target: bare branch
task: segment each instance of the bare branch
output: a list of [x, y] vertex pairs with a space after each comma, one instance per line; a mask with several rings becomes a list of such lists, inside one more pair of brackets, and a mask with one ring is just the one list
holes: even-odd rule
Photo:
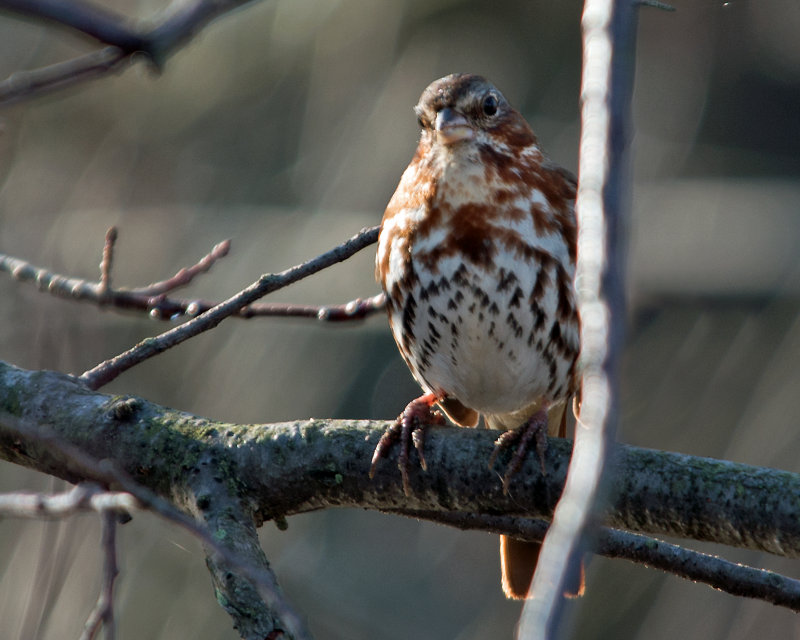
[[127, 310], [146, 311], [153, 317], [171, 318], [177, 315], [191, 315], [187, 309], [197, 302], [165, 298], [165, 294], [191, 283], [195, 277], [210, 270], [217, 261], [229, 253], [230, 241], [226, 240], [215, 245], [210, 252], [194, 265], [182, 269], [169, 279], [139, 288], [131, 289], [123, 288], [111, 289], [113, 251], [117, 236], [116, 228], [110, 228], [106, 236], [101, 267], [101, 278], [98, 282], [58, 274], [20, 259], [0, 253], [0, 272], [5, 272], [21, 282], [34, 282], [41, 290], [56, 296]]
[[106, 7], [91, 4], [82, 0], [72, 0], [65, 2], [58, 0], [0, 0], [0, 8], [25, 16], [72, 28], [96, 40], [119, 48], [125, 51], [146, 50], [146, 43], [142, 36], [136, 33], [126, 17], [111, 11]]
[[111, 511], [105, 511], [101, 514], [102, 528], [101, 546], [104, 553], [103, 578], [100, 592], [98, 599], [85, 624], [80, 640], [93, 640], [102, 626], [105, 640], [114, 640], [116, 636], [116, 628], [114, 619], [113, 604], [114, 585], [119, 572], [116, 557], [116, 529], [117, 523], [116, 514]]
[[191, 2], [180, 0], [175, 0], [166, 11], [164, 20], [147, 33], [145, 38], [148, 43], [147, 52], [159, 66], [165, 61], [166, 57], [183, 46], [193, 38], [206, 26], [218, 17], [245, 5], [253, 3], [255, 0], [195, 0]]
[[211, 251], [192, 266], [180, 270], [171, 278], [132, 290], [131, 294], [151, 299], [157, 296], [162, 296], [190, 284], [196, 276], [208, 272], [217, 261], [229, 254], [231, 241], [227, 239], [213, 246]]
[[736, 596], [760, 599], [778, 606], [787, 607], [795, 611], [800, 611], [800, 581], [769, 571], [732, 562], [716, 556], [692, 550], [660, 540], [629, 532], [603, 528], [600, 532], [596, 548], [598, 553], [613, 558], [622, 558], [656, 568], [691, 581], [702, 582], [712, 587]]
[[[660, 569], [665, 572], [695, 582], [700, 582], [735, 596], [758, 599], [800, 612], [800, 581], [769, 571], [740, 564], [651, 537], [622, 530], [604, 527], [598, 530], [593, 548], [594, 553], [611, 558], [618, 558]], [[549, 525], [546, 520], [468, 513], [455, 513], [405, 510], [399, 509], [385, 512], [449, 525], [464, 530], [482, 529], [493, 533], [511, 535], [519, 539], [539, 542], [543, 540]]]
[[[231, 244], [229, 240], [224, 240], [213, 247], [211, 251], [192, 266], [181, 269], [170, 278], [141, 287], [131, 288], [111, 288], [111, 252], [116, 239], [116, 234], [110, 245], [107, 237], [101, 267], [101, 280], [96, 282], [55, 273], [45, 268], [36, 266], [24, 260], [0, 253], [0, 272], [4, 272], [21, 282], [31, 282], [36, 284], [40, 290], [55, 296], [121, 310], [145, 312], [153, 319], [175, 321], [184, 318], [193, 318], [217, 306], [218, 302], [204, 300], [167, 297], [168, 293], [189, 285], [198, 276], [210, 270], [217, 261], [229, 254]], [[288, 303], [253, 303], [242, 308], [232, 316], [243, 319], [259, 317], [305, 317], [327, 322], [336, 322], [360, 320], [382, 311], [385, 307], [385, 297], [383, 292], [365, 299], [359, 298], [342, 304], [330, 305], [304, 305]], [[375, 227], [365, 230], [377, 237]], [[104, 277], [109, 284], [104, 288]]]
[[627, 153], [629, 109], [632, 95], [635, 12], [634, 4], [609, 0], [586, 0], [582, 19], [584, 54], [582, 88], [581, 138], [576, 212], [578, 219], [578, 257], [576, 269], [576, 288], [581, 326], [581, 402], [573, 458], [562, 501], [556, 509], [551, 530], [545, 540], [516, 637], [557, 637], [564, 599], [562, 586], [569, 575], [575, 574], [586, 544], [583, 539], [592, 522], [608, 452], [613, 445], [618, 415], [618, 372], [625, 325], [624, 263], [625, 241], [623, 230], [631, 200]]
[[101, 273], [99, 285], [98, 289], [101, 296], [105, 297], [111, 292], [111, 274], [113, 263], [113, 256], [114, 246], [118, 236], [117, 228], [112, 226], [108, 230], [106, 234], [101, 263], [100, 267]]
[[[362, 320], [370, 316], [383, 311], [385, 307], [385, 297], [382, 292], [366, 299], [358, 298], [341, 304], [331, 305], [306, 305], [290, 303], [254, 303], [245, 306], [230, 316], [235, 318], [248, 319], [259, 317], [286, 317], [309, 318], [325, 322], [340, 322]], [[192, 300], [169, 298], [165, 296], [157, 296], [149, 299], [149, 313], [151, 318], [174, 321], [182, 316], [195, 317], [217, 306], [220, 303], [197, 299]]]
[[[540, 539], [547, 525], [532, 519], [549, 519], [564, 484], [572, 443], [558, 438], [550, 439], [546, 455], [547, 476], [542, 476], [538, 460], [527, 460], [513, 481], [508, 495], [503, 495], [500, 477], [478, 461], [490, 458], [496, 432], [432, 427], [426, 439], [427, 473], [411, 466], [412, 496], [405, 496], [396, 467], [382, 464], [372, 482], [367, 475], [371, 454], [387, 423], [379, 421], [301, 421], [275, 425], [248, 426], [217, 423], [138, 400], [90, 392], [73, 378], [50, 372], [27, 372], [0, 363], [0, 457], [73, 481], [88, 478], [128, 490], [142, 505], [194, 531], [206, 529], [152, 492], [136, 484], [128, 474], [172, 500], [178, 495], [195, 515], [214, 526], [214, 510], [224, 505], [245, 516], [243, 526], [327, 507], [344, 506], [396, 511], [441, 522], [508, 533], [521, 538]], [[800, 474], [666, 452], [619, 446], [607, 464], [613, 489], [605, 526], [753, 548], [791, 557], [800, 557], [800, 521], [796, 516], [796, 495], [800, 495]], [[600, 535], [600, 552], [650, 564], [689, 579], [705, 581], [718, 588], [797, 609], [797, 584], [767, 572], [742, 569], [656, 541], [612, 531], [609, 540]], [[60, 438], [82, 446], [76, 458], [59, 456], [53, 447], [40, 448], [38, 441], [14, 429], [21, 419], [48, 425]], [[93, 469], [82, 464], [82, 456], [110, 460]], [[219, 544], [212, 538], [203, 538], [204, 546]], [[239, 492], [230, 496], [227, 486], [237, 486]], [[252, 528], [243, 533], [243, 540], [252, 539]]]
[[113, 358], [82, 374], [79, 379], [92, 389], [96, 389], [113, 380], [120, 374], [139, 363], [216, 326], [226, 318], [239, 313], [243, 308], [264, 296], [289, 285], [348, 258], [376, 241], [379, 227], [371, 227], [363, 230], [342, 244], [306, 262], [276, 274], [265, 274], [257, 281], [232, 297], [184, 324], [168, 331], [155, 338], [148, 338], [131, 349]]
[[123, 69], [129, 61], [129, 55], [116, 47], [106, 47], [97, 51], [74, 58], [70, 60], [50, 65], [34, 70], [16, 72], [0, 83], [0, 106], [9, 105], [21, 100], [66, 88], [85, 81], [95, 79]]
[[[0, 409], [2, 436], [14, 438], [17, 448], [22, 441], [44, 445], [45, 457], [56, 456], [62, 458], [69, 477], [78, 476], [121, 487], [141, 505], [171, 523], [178, 525], [198, 539], [206, 547], [215, 582], [222, 575], [228, 587], [222, 591], [230, 597], [230, 607], [226, 607], [241, 630], [256, 626], [257, 637], [262, 637], [277, 625], [287, 631], [292, 640], [310, 640], [311, 636], [301, 619], [283, 595], [260, 547], [252, 517], [230, 496], [219, 497], [222, 485], [217, 480], [217, 469], [201, 460], [192, 479], [194, 490], [186, 493], [189, 487], [171, 487], [170, 492], [185, 493], [184, 506], [215, 527], [210, 530], [135, 480], [108, 458], [100, 460], [62, 438], [52, 430], [4, 413]], [[114, 404], [113, 415], [126, 422], [130, 417], [129, 411], [138, 411], [130, 402]], [[211, 532], [219, 530], [219, 519], [225, 520], [227, 536], [219, 541]], [[243, 580], [255, 587], [259, 600], [253, 601], [249, 593], [243, 593]], [[210, 484], [204, 480], [210, 469], [213, 476]], [[246, 610], [250, 613], [243, 620], [240, 613]], [[95, 626], [90, 618], [87, 629]], [[209, 506], [214, 492], [214, 507]], [[96, 612], [101, 608], [99, 600]]]
[[70, 86], [82, 81], [98, 78], [121, 69], [123, 64], [136, 60], [138, 54], [160, 68], [174, 51], [183, 46], [214, 19], [253, 0], [196, 0], [192, 2], [174, 2], [157, 25], [146, 31], [128, 19], [111, 12], [106, 8], [85, 2], [76, 1], [65, 3], [58, 0], [0, 0], [0, 8], [28, 17], [43, 18], [53, 23], [69, 27], [110, 46], [71, 60], [35, 70], [15, 73], [0, 84], [0, 106]]
[[23, 493], [14, 493], [0, 494], [0, 516], [9, 517], [40, 518], [60, 518], [80, 512], [88, 511], [126, 513], [138, 507], [138, 503], [132, 495], [126, 492], [110, 492], [93, 483], [80, 483], [69, 491], [60, 494], [50, 495]]
[[115, 633], [115, 626], [113, 612], [113, 590], [118, 571], [116, 559], [116, 526], [118, 517], [140, 507], [139, 502], [129, 492], [110, 492], [91, 482], [82, 482], [69, 491], [54, 495], [30, 494], [0, 494], [0, 515], [16, 517], [37, 518], [60, 518], [84, 511], [97, 511], [101, 514], [102, 530], [101, 546], [104, 554], [104, 566], [101, 590], [95, 606], [87, 619], [81, 638], [87, 640], [94, 639], [101, 628], [105, 629], [105, 638], [113, 640]]

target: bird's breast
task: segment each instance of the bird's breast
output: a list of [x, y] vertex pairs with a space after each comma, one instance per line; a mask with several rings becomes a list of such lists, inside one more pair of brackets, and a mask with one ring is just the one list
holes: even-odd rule
[[[390, 319], [394, 336], [415, 377], [425, 388], [457, 397], [464, 405], [489, 414], [513, 411], [537, 397], [551, 396], [558, 398], [566, 394], [577, 349], [578, 339], [571, 263], [561, 261], [569, 253], [556, 234], [538, 235], [530, 216], [488, 210], [486, 204], [471, 203], [454, 209], [451, 215], [441, 215], [437, 224], [420, 224], [387, 245], [389, 268], [383, 283], [390, 301]], [[427, 219], [424, 208], [407, 212], [407, 221]]]

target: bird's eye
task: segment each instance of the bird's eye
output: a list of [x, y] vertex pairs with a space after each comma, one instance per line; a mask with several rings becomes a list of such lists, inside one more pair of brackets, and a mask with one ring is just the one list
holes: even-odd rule
[[490, 93], [485, 96], [483, 101], [482, 106], [483, 113], [487, 116], [493, 116], [498, 112], [499, 103], [497, 97], [494, 93]]

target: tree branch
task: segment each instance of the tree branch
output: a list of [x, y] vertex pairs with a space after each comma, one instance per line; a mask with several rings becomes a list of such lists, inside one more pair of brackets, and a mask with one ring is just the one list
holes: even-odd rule
[[119, 572], [116, 557], [116, 535], [117, 515], [112, 511], [105, 511], [101, 514], [102, 526], [102, 535], [101, 546], [104, 553], [103, 576], [100, 594], [96, 603], [85, 624], [80, 640], [93, 640], [101, 627], [105, 630], [105, 640], [114, 640], [116, 633], [113, 609], [113, 597], [114, 585]]
[[41, 19], [70, 28], [110, 46], [71, 60], [35, 70], [15, 73], [0, 84], [0, 106], [69, 86], [85, 80], [98, 78], [121, 68], [122, 64], [136, 59], [135, 54], [141, 54], [160, 69], [170, 55], [183, 46], [214, 19], [253, 0], [198, 0], [187, 2], [176, 1], [169, 7], [160, 21], [155, 27], [144, 29], [129, 19], [114, 13], [103, 7], [78, 0], [63, 2], [56, 0], [0, 0], [0, 8], [23, 16]]
[[41, 21], [46, 21], [52, 24], [69, 27], [103, 43], [115, 46], [124, 51], [146, 50], [146, 40], [136, 32], [129, 19], [102, 6], [94, 5], [82, 0], [72, 0], [65, 2], [58, 0], [0, 0], [0, 9], [12, 12]]
[[12, 104], [17, 101], [44, 94], [57, 90], [65, 89], [82, 82], [99, 78], [121, 70], [130, 62], [129, 54], [115, 47], [104, 47], [104, 48], [69, 60], [28, 71], [16, 71], [0, 84], [0, 106]]
[[[218, 423], [136, 399], [115, 397], [92, 392], [73, 378], [52, 372], [29, 372], [0, 363], [0, 457], [75, 482], [90, 476], [70, 459], [13, 430], [14, 421], [27, 420], [47, 426], [65, 440], [97, 459], [109, 459], [120, 471], [113, 483], [145, 501], [127, 475], [164, 498], [184, 506], [213, 526], [212, 510], [233, 504], [234, 514], [242, 507], [257, 526], [268, 520], [336, 505], [429, 514], [429, 519], [440, 520], [453, 511], [472, 514], [475, 528], [498, 531], [498, 515], [521, 516], [505, 521], [503, 532], [522, 538], [531, 535], [530, 518], [550, 518], [564, 481], [572, 443], [551, 438], [546, 456], [547, 475], [542, 477], [537, 460], [529, 460], [515, 477], [508, 496], [503, 494], [499, 473], [475, 461], [490, 459], [495, 435], [492, 431], [432, 427], [425, 442], [429, 471], [411, 468], [412, 497], [405, 497], [395, 465], [382, 464], [373, 482], [367, 475], [371, 454], [387, 423], [379, 421], [308, 421], [252, 426]], [[616, 528], [683, 537], [763, 550], [790, 557], [800, 557], [800, 526], [794, 496], [800, 495], [800, 475], [693, 456], [620, 446], [608, 464], [609, 482], [613, 489], [605, 525]], [[669, 547], [663, 547], [660, 561], [640, 539], [628, 540], [627, 558], [654, 564], [695, 580], [714, 571], [714, 564], [698, 571], [683, 553], [669, 560]], [[798, 608], [795, 583], [770, 580], [769, 574], [761, 574], [764, 581], [777, 584], [764, 600]], [[756, 596], [760, 589], [723, 580], [713, 586]]]
[[7, 517], [38, 518], [59, 518], [86, 511], [125, 513], [137, 507], [136, 500], [128, 492], [111, 492], [103, 490], [99, 485], [89, 482], [81, 482], [68, 491], [54, 495], [45, 495], [37, 493], [12, 493], [0, 494], [0, 516]]
[[[595, 553], [611, 558], [623, 559], [653, 567], [694, 582], [700, 582], [733, 595], [759, 599], [800, 612], [800, 581], [769, 571], [732, 562], [710, 554], [706, 554], [647, 536], [617, 529], [603, 527], [598, 530], [593, 549]], [[389, 513], [427, 520], [467, 530], [478, 528], [499, 534], [513, 534], [518, 539], [533, 541], [542, 541], [550, 524], [546, 520], [475, 514], [404, 510], [386, 510]]]
[[625, 282], [626, 225], [631, 198], [628, 151], [630, 103], [632, 99], [636, 9], [633, 3], [614, 0], [586, 0], [582, 19], [583, 53], [581, 96], [581, 134], [576, 212], [578, 223], [578, 256], [575, 280], [581, 326], [580, 339], [581, 402], [572, 463], [562, 501], [554, 513], [552, 529], [545, 540], [520, 623], [518, 637], [556, 637], [564, 605], [564, 584], [567, 576], [576, 574], [596, 512], [602, 512], [602, 484], [607, 458], [614, 443], [618, 413], [618, 381], [626, 315]]
[[[112, 288], [112, 258], [117, 236], [116, 228], [108, 230], [103, 252], [100, 281], [91, 281], [59, 274], [0, 252], [0, 270], [21, 282], [33, 283], [42, 291], [55, 296], [92, 304], [106, 308], [147, 313], [153, 319], [172, 321], [195, 317], [220, 304], [213, 301], [167, 297], [169, 293], [192, 283], [195, 278], [207, 272], [230, 251], [230, 240], [224, 240], [216, 245], [194, 265], [183, 268], [167, 279], [136, 288]], [[336, 322], [360, 320], [384, 310], [385, 296], [381, 293], [365, 299], [359, 298], [342, 304], [330, 305], [304, 305], [288, 303], [253, 303], [245, 306], [231, 317], [244, 319], [259, 317], [305, 317], [327, 322]], [[377, 238], [377, 227], [366, 230]]]
[[289, 285], [348, 258], [376, 241], [379, 227], [371, 227], [363, 230], [342, 244], [306, 262], [279, 273], [262, 275], [259, 280], [227, 300], [180, 326], [163, 333], [155, 338], [148, 338], [129, 350], [83, 373], [80, 378], [89, 388], [96, 389], [111, 381], [123, 372], [145, 360], [169, 349], [201, 333], [214, 328], [226, 318], [238, 314], [243, 308], [264, 296]]
[[[17, 417], [0, 412], [3, 416], [0, 436], [42, 447], [43, 458], [53, 457], [63, 460], [62, 465], [70, 474], [123, 488], [136, 507], [147, 508], [171, 523], [176, 524], [200, 540], [207, 552], [207, 562], [217, 589], [217, 597], [232, 617], [243, 638], [265, 638], [278, 631], [293, 640], [311, 640], [304, 624], [284, 597], [261, 549], [256, 535], [253, 515], [242, 506], [239, 495], [232, 495], [235, 479], [223, 484], [213, 460], [201, 460], [189, 481], [169, 487], [168, 493], [172, 500], [196, 517], [191, 517], [171, 504], [168, 500], [135, 481], [108, 457], [100, 461], [75, 444], [64, 439], [53, 430], [45, 430], [29, 416]], [[114, 419], [126, 423], [138, 409], [140, 404], [130, 399], [115, 401], [110, 411]], [[95, 633], [99, 627], [106, 602], [99, 602], [86, 625], [86, 633]]]
[[760, 599], [800, 612], [800, 581], [769, 571], [732, 562], [716, 556], [686, 549], [680, 546], [638, 534], [614, 529], [600, 530], [597, 552], [608, 557], [625, 559], [657, 568], [688, 580], [705, 583], [712, 587], [736, 596]]

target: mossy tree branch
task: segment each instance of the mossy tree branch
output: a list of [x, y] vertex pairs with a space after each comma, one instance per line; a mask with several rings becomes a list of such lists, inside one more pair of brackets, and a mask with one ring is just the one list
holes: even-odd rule
[[[509, 496], [503, 496], [499, 474], [481, 462], [490, 459], [495, 434], [487, 430], [432, 428], [425, 442], [429, 471], [411, 470], [412, 497], [405, 497], [394, 462], [383, 461], [373, 482], [367, 475], [372, 450], [387, 424], [381, 421], [310, 420], [266, 425], [239, 425], [216, 422], [133, 398], [115, 397], [90, 391], [75, 378], [52, 372], [31, 372], [0, 363], [0, 458], [74, 482], [88, 478], [68, 457], [58, 455], [36, 440], [22, 438], [9, 425], [20, 420], [42, 425], [96, 459], [107, 459], [144, 486], [218, 529], [215, 519], [235, 506], [253, 525], [299, 513], [342, 505], [380, 510], [523, 516], [506, 523], [509, 532], [526, 537], [529, 518], [549, 518], [562, 489], [572, 442], [552, 438], [546, 457], [547, 475], [542, 477], [537, 460], [530, 460], [514, 479]], [[751, 548], [791, 557], [800, 557], [799, 474], [661, 451], [619, 446], [612, 456], [609, 469], [611, 493], [605, 525], [650, 534], [664, 534]], [[476, 518], [474, 527], [496, 531], [496, 524]]]

